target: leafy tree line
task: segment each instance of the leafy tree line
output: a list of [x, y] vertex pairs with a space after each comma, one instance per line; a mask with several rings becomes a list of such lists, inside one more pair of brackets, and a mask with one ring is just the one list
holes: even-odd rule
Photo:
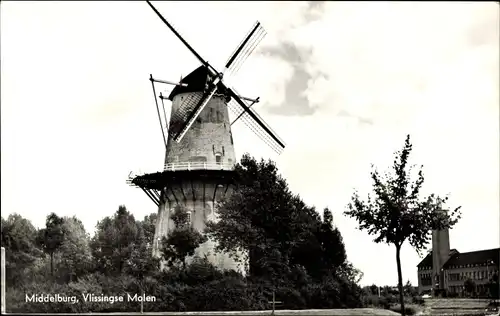
[[[340, 232], [333, 226], [331, 210], [325, 209], [320, 216], [313, 207], [307, 206], [298, 195], [293, 194], [271, 161], [258, 161], [245, 155], [236, 168], [239, 186], [231, 197], [221, 202], [218, 208], [220, 220], [216, 223], [209, 223], [205, 232], [198, 232], [186, 223], [186, 210], [178, 206], [171, 217], [177, 226], [169, 235], [161, 240], [161, 256], [168, 269], [160, 269], [160, 260], [152, 256], [156, 213], [139, 220], [122, 205], [114, 214], [99, 221], [93, 237], [87, 233], [81, 221], [75, 217], [61, 217], [53, 213], [47, 216], [45, 227], [38, 229], [28, 220], [16, 213], [1, 221], [1, 241], [6, 251], [7, 312], [83, 312], [140, 311], [140, 304], [136, 302], [110, 302], [84, 303], [81, 294], [86, 293], [110, 295], [144, 294], [156, 296], [157, 302], [144, 302], [144, 311], [233, 310], [261, 310], [270, 308], [269, 302], [274, 291], [278, 300], [282, 301], [281, 308], [295, 309], [314, 308], [345, 308], [362, 306], [362, 290], [357, 284], [362, 274], [348, 260]], [[197, 247], [208, 239], [212, 238], [218, 241], [218, 250], [237, 254], [239, 250], [246, 249], [246, 257], [236, 258], [243, 262], [248, 259], [248, 274], [244, 276], [234, 271], [220, 271], [205, 258], [195, 257], [187, 262], [185, 256], [193, 256]], [[26, 302], [25, 294], [54, 293], [77, 296], [81, 302], [75, 304], [61, 303], [42, 304]]]

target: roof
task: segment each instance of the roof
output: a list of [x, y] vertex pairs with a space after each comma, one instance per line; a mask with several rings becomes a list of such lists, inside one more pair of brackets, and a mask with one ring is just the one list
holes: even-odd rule
[[185, 83], [188, 85], [187, 87], [183, 86], [175, 86], [168, 98], [169, 100], [173, 100], [175, 95], [187, 92], [203, 91], [208, 78], [208, 70], [205, 66], [200, 66], [188, 75], [182, 79], [180, 83]]
[[428, 253], [424, 258], [417, 266], [418, 267], [432, 267], [432, 251]]
[[459, 266], [480, 264], [484, 264], [489, 260], [493, 261], [493, 264], [498, 265], [500, 261], [500, 248], [496, 248], [492, 249], [482, 250], [477, 251], [461, 253], [457, 253], [451, 256], [449, 260], [445, 263], [444, 268], [448, 268], [452, 266]]
[[[432, 251], [430, 251], [428, 255], [416, 266], [419, 267], [432, 267], [433, 262], [432, 261]], [[454, 253], [455, 254], [459, 252], [455, 249], [451, 249], [450, 251], [450, 255], [451, 257]]]
[[[184, 83], [188, 85], [186, 86], [176, 85], [168, 97], [171, 102], [175, 96], [182, 93], [191, 92], [199, 92], [205, 90], [205, 85], [212, 79], [207, 67], [202, 65], [183, 78], [180, 83]], [[225, 94], [224, 87], [221, 83], [217, 84], [218, 89], [217, 93]]]

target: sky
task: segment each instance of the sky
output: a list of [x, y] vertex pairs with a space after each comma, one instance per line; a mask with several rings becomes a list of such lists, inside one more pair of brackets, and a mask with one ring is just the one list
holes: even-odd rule
[[[364, 273], [362, 284], [397, 284], [395, 247], [372, 242], [372, 237], [356, 229], [357, 223], [343, 215], [354, 189], [366, 196], [371, 186], [369, 175], [371, 163], [382, 171], [390, 167], [395, 150], [402, 148], [406, 135], [410, 134], [414, 148], [411, 163], [424, 165], [424, 193], [450, 194], [449, 207], [462, 206], [462, 219], [450, 232], [451, 247], [461, 252], [500, 247], [499, 215], [499, 8], [496, 2], [240, 2], [152, 2], [201, 55], [219, 70], [257, 19], [268, 33], [253, 54], [229, 81], [243, 96], [261, 98], [254, 108], [288, 145], [279, 157], [269, 149], [242, 124], [233, 128], [236, 156], [247, 152], [256, 157], [274, 160], [293, 191], [319, 210], [329, 207], [346, 245], [348, 259]], [[145, 2], [3, 2], [1, 6], [1, 199], [2, 216], [17, 212], [41, 228], [49, 212], [80, 218], [89, 232], [93, 232], [97, 221], [112, 214], [123, 204], [139, 219], [157, 210], [155, 204], [140, 190], [125, 184], [129, 172], [162, 170], [165, 152], [149, 76], [174, 82], [198, 67], [199, 63], [161, 21]], [[419, 256], [407, 243], [402, 250], [403, 278], [416, 284]], [[166, 94], [172, 87], [160, 84], [156, 89]]]

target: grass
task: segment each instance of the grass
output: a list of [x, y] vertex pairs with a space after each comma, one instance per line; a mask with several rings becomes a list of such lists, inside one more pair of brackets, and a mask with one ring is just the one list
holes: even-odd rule
[[[410, 316], [416, 315], [419, 310], [421, 309], [418, 305], [412, 304], [407, 304], [409, 305], [405, 305], [405, 315]], [[390, 310], [401, 314], [401, 306], [402, 305], [398, 304], [390, 307]]]

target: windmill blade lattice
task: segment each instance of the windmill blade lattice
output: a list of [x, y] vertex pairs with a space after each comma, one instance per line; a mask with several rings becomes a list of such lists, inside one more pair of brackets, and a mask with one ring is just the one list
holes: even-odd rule
[[[255, 48], [265, 35], [266, 33], [264, 29], [258, 21], [256, 23], [231, 56], [225, 66], [224, 72], [228, 70], [234, 73], [240, 68], [242, 64]], [[186, 120], [177, 122], [185, 122], [178, 132], [174, 137], [174, 140], [179, 142], [187, 131], [197, 118], [205, 106], [216, 91], [217, 89], [217, 84], [222, 80], [223, 73], [213, 77], [211, 84], [214, 86], [212, 90], [198, 101], [188, 112]], [[220, 86], [226, 87], [221, 81]]]
[[[229, 109], [236, 115], [239, 116], [243, 112], [245, 112], [239, 119], [257, 136], [268, 146], [274, 151], [278, 154], [281, 154], [284, 148], [279, 145], [276, 141], [274, 141], [264, 129], [256, 123], [253, 119], [246, 111], [242, 110], [240, 106], [235, 101], [231, 101], [228, 105]], [[257, 115], [259, 115], [255, 111], [251, 110]]]
[[284, 142], [260, 116], [258, 113], [251, 108], [242, 100], [238, 96], [238, 95], [234, 89], [229, 89], [229, 91], [233, 93], [233, 98], [228, 104], [230, 110], [238, 116], [240, 116], [240, 120], [242, 120], [248, 128], [277, 153], [280, 154], [285, 146]]
[[248, 106], [234, 89], [227, 88], [222, 81], [225, 72], [231, 74], [235, 74], [265, 36], [266, 32], [259, 22], [256, 23], [227, 61], [223, 74], [217, 71], [193, 49], [148, 0], [149, 5], [167, 26], [201, 63], [208, 71], [208, 80], [206, 83], [210, 87], [209, 91], [194, 93], [188, 99], [184, 101], [176, 112], [172, 115], [169, 133], [176, 142], [180, 142], [183, 137], [197, 119], [214, 94], [220, 89], [227, 99], [231, 100], [227, 105], [252, 131], [274, 150], [280, 154], [285, 146], [283, 142], [262, 119], [255, 111]]
[[237, 74], [242, 65], [246, 60], [253, 52], [258, 45], [267, 34], [266, 30], [262, 26], [257, 20], [250, 30], [233, 52], [228, 59], [224, 70], [228, 75], [233, 76]]
[[175, 135], [180, 132], [181, 127], [188, 119], [189, 115], [200, 102], [203, 97], [202, 91], [197, 93], [193, 93], [188, 95], [181, 104], [175, 113], [172, 114], [170, 127], [169, 134], [171, 135]]

